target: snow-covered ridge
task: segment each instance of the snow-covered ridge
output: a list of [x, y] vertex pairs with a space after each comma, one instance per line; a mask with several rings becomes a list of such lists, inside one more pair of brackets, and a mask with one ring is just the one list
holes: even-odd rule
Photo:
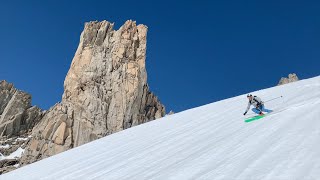
[[266, 100], [283, 95], [283, 98], [266, 103], [267, 108], [274, 109], [277, 113], [256, 121], [245, 123], [243, 115], [247, 102], [245, 95], [239, 96], [210, 104], [165, 117], [161, 119], [137, 126], [106, 137], [24, 167], [0, 176], [0, 179], [123, 179], [178, 179], [268, 179], [272, 180], [281, 179], [315, 179], [320, 178], [320, 76], [285, 85], [262, 90], [252, 93]]

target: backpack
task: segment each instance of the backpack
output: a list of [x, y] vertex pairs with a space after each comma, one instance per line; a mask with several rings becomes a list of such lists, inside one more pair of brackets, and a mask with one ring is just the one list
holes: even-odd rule
[[254, 96], [252, 100], [253, 100], [257, 103], [257, 107], [260, 107], [262, 105], [262, 101], [259, 102], [257, 99], [254, 99], [258, 96]]

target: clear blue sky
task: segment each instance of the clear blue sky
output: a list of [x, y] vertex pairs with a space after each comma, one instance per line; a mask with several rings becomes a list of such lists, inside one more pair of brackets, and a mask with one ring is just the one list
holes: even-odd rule
[[283, 1], [279, 0], [271, 1], [230, 1], [226, 0], [206, 1], [135, 1], [131, 0], [113, 1], [82, 0], [74, 1], [24, 1], [1, 1], [0, 10], [0, 57], [1, 61], [0, 78], [12, 82], [19, 88], [32, 94], [34, 104], [46, 109], [60, 101], [63, 91], [63, 82], [79, 42], [79, 38], [85, 22], [93, 20], [107, 20], [115, 23], [117, 28], [128, 19], [136, 20], [138, 24], [146, 24], [149, 28], [147, 50], [147, 61], [148, 81], [152, 90], [156, 93], [169, 110], [180, 111], [219, 100], [275, 85], [281, 77], [293, 72], [297, 73], [300, 78], [309, 78], [320, 74], [320, 1]]

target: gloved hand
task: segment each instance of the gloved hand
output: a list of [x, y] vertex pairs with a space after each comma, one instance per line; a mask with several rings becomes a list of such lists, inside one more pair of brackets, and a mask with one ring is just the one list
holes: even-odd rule
[[246, 115], [247, 112], [246, 112], [242, 115]]

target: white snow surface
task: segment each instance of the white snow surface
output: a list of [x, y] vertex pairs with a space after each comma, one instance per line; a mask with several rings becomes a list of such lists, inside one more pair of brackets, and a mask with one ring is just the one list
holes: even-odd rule
[[26, 138], [18, 138], [14, 141], [26, 141], [30, 138], [32, 138], [30, 136]]
[[256, 121], [245, 123], [243, 113], [247, 104], [246, 94], [185, 111], [119, 132], [65, 152], [40, 161], [0, 176], [0, 179], [12, 180], [21, 179], [44, 179], [48, 180], [75, 179], [141, 180], [148, 179], [164, 180], [213, 179], [231, 180], [235, 179], [244, 180], [256, 179], [281, 180], [295, 179], [299, 180], [303, 179], [310, 180], [320, 178], [320, 76], [251, 93], [266, 100], [283, 95], [283, 98], [266, 103], [266, 107], [276, 111], [272, 114]]
[[24, 148], [23, 150], [20, 146], [16, 151], [12, 152], [9, 156], [4, 156], [4, 155], [0, 153], [0, 160], [7, 159], [16, 159], [21, 157], [24, 151]]
[[6, 145], [0, 145], [0, 148], [6, 149], [10, 148], [10, 145], [8, 144], [4, 144]]

